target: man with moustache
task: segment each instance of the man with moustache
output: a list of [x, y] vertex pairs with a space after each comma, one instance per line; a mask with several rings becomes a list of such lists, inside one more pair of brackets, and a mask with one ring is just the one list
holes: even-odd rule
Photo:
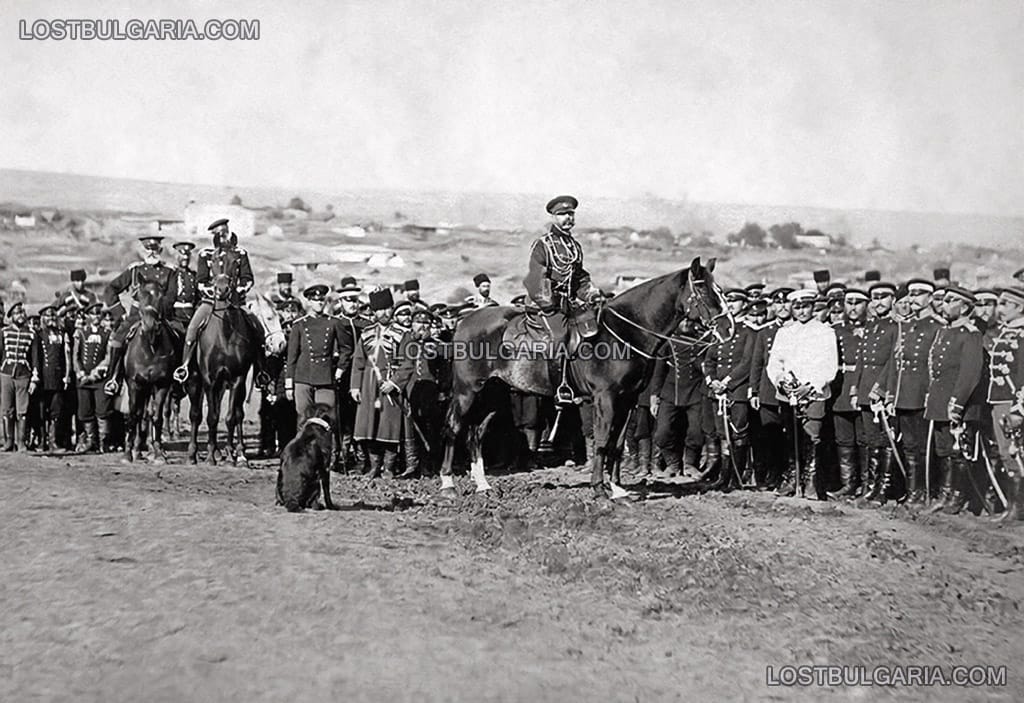
[[782, 326], [791, 322], [792, 304], [788, 299], [791, 288], [783, 287], [775, 290], [768, 296], [771, 302], [771, 317], [757, 330], [753, 343], [748, 391], [751, 409], [758, 414], [761, 431], [752, 435], [756, 474], [761, 467], [764, 477], [764, 483], [767, 488], [778, 488], [792, 483], [794, 466], [792, 455], [787, 458], [788, 450], [787, 434], [789, 430], [782, 423], [782, 417], [776, 392], [766, 372], [767, 363], [776, 334]]
[[841, 488], [829, 495], [836, 498], [846, 498], [854, 495], [860, 482], [860, 465], [858, 457], [858, 448], [860, 437], [863, 433], [858, 393], [858, 381], [860, 345], [864, 337], [869, 295], [860, 289], [846, 289], [843, 302], [844, 318], [842, 322], [833, 325], [837, 337], [839, 370], [832, 384], [832, 398], [831, 413], [838, 460]]
[[1007, 470], [1006, 493], [1009, 508], [995, 519], [1014, 523], [1021, 519], [1024, 506], [1024, 442], [1021, 437], [1024, 430], [1024, 288], [1004, 288], [1000, 294], [997, 310], [999, 324], [995, 331], [990, 350], [989, 381], [986, 398], [992, 407], [992, 417], [999, 454]]

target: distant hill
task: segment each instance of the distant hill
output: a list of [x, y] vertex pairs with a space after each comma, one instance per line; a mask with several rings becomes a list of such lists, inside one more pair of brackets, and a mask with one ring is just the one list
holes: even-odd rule
[[[537, 229], [547, 220], [542, 207], [548, 196], [531, 194], [449, 193], [417, 193], [374, 191], [324, 193], [298, 187], [286, 189], [181, 184], [46, 172], [0, 169], [0, 202], [19, 202], [28, 206], [180, 215], [189, 201], [226, 203], [237, 194], [247, 206], [285, 206], [294, 195], [320, 210], [330, 203], [340, 221], [391, 221], [398, 211], [410, 222], [474, 225], [512, 229]], [[1024, 217], [831, 209], [795, 206], [771, 206], [671, 201], [657, 198], [622, 199], [593, 197], [577, 192], [582, 202], [577, 224], [582, 227], [613, 227], [624, 225], [636, 228], [670, 227], [673, 231], [709, 231], [719, 236], [738, 229], [749, 220], [765, 226], [792, 221], [833, 234], [844, 234], [852, 244], [866, 244], [875, 239], [891, 247], [953, 243], [1019, 247], [1024, 237]]]

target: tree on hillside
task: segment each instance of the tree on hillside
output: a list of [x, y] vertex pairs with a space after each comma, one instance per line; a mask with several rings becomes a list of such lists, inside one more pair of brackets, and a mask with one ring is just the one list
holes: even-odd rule
[[766, 233], [760, 225], [756, 223], [747, 222], [739, 232], [728, 235], [728, 241], [743, 246], [763, 248], [765, 245]]
[[231, 199], [229, 204], [235, 206], [240, 206], [243, 204], [242, 200], [238, 194], [235, 194]]
[[301, 210], [309, 212], [312, 209], [304, 203], [304, 202], [300, 197], [296, 196], [289, 201], [288, 208]]
[[769, 229], [772, 239], [781, 249], [796, 249], [800, 247], [796, 237], [804, 232], [800, 223], [793, 222], [783, 224], [778, 224], [772, 225]]

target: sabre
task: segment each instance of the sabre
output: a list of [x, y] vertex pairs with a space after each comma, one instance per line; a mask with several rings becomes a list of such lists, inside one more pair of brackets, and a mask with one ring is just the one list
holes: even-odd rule
[[894, 457], [904, 479], [904, 485], [909, 485], [909, 479], [895, 439], [894, 433], [889, 423], [885, 411], [875, 412], [875, 421], [881, 424], [890, 446], [894, 454]]
[[741, 475], [735, 463], [732, 451], [732, 446], [730, 420], [728, 413], [729, 401], [725, 395], [718, 395], [718, 403], [719, 415], [722, 417], [726, 443], [722, 450], [723, 454], [728, 455], [729, 462], [741, 488], [745, 488]]
[[981, 451], [990, 481], [1005, 510], [1009, 507], [1006, 497], [999, 485], [995, 475], [991, 461], [987, 451], [983, 443], [981, 445]]
[[925, 455], [925, 483], [926, 493], [925, 500], [926, 506], [930, 506], [931, 496], [930, 483], [931, 485], [931, 473], [930, 469], [931, 461], [931, 452], [934, 433], [935, 421], [930, 419], [929, 425]]

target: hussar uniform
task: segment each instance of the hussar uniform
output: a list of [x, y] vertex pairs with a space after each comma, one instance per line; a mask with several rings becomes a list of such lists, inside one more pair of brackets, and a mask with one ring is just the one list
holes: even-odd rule
[[111, 432], [110, 419], [112, 407], [110, 397], [103, 391], [103, 381], [107, 370], [101, 365], [107, 354], [107, 348], [111, 331], [101, 324], [94, 326], [87, 324], [76, 331], [73, 340], [73, 352], [72, 363], [77, 386], [78, 414], [77, 418], [80, 432], [80, 445], [83, 450], [107, 450]]
[[[1024, 315], [998, 326], [992, 338], [989, 353], [989, 379], [986, 398], [992, 409], [991, 413], [998, 455], [1007, 471], [1006, 492], [1010, 508], [1004, 518], [1017, 520], [1024, 502], [1024, 491], [1021, 486], [1024, 479], [1024, 402]], [[1010, 288], [1001, 291], [1000, 296], [1024, 308], [1024, 289]]]
[[[39, 382], [38, 370], [34, 365], [31, 352], [36, 334], [27, 324], [20, 326], [10, 322], [0, 332], [0, 415], [3, 419], [7, 438], [5, 450], [10, 451], [14, 450], [16, 431], [18, 439], [18, 448], [24, 451], [27, 441], [27, 415], [29, 410], [30, 386]], [[8, 319], [21, 307], [22, 303], [16, 303], [7, 312]]]

